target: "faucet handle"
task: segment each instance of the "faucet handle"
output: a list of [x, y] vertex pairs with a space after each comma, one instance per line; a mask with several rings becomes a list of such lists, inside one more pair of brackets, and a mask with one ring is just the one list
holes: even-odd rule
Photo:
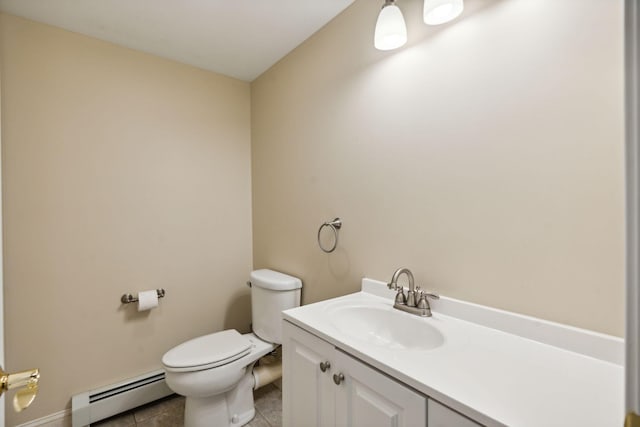
[[420, 291], [418, 301], [416, 305], [417, 308], [424, 309], [430, 309], [429, 302], [428, 304], [427, 298], [435, 299], [439, 299], [439, 296], [436, 294]]
[[421, 287], [417, 285], [415, 288], [415, 291], [418, 299], [422, 299], [424, 297], [428, 297], [432, 299], [440, 299], [439, 295], [435, 294], [424, 291], [423, 292]]
[[395, 298], [395, 303], [401, 305], [406, 305], [406, 297], [404, 293], [404, 288], [401, 286], [399, 286], [397, 287], [398, 291]]
[[417, 308], [421, 309], [425, 309], [429, 308], [429, 305], [427, 301], [427, 297], [425, 293], [426, 292], [420, 291], [418, 300], [416, 306]]

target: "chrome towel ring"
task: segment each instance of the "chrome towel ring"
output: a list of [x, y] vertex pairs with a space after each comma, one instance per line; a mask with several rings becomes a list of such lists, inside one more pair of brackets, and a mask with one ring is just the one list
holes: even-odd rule
[[[342, 227], [342, 222], [340, 218], [335, 218], [334, 220], [326, 222], [321, 225], [318, 230], [317, 237], [318, 243], [322, 251], [326, 253], [331, 253], [336, 249], [338, 242], [338, 230]], [[322, 245], [320, 237], [322, 231], [324, 227], [329, 227], [333, 231], [334, 237], [334, 243], [331, 248], [327, 249]]]

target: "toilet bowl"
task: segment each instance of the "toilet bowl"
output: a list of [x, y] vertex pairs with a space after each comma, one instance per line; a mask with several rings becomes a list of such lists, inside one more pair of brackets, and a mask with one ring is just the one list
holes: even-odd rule
[[187, 397], [185, 407], [185, 427], [218, 426], [240, 426], [249, 422], [255, 415], [253, 396], [253, 381], [252, 368], [256, 361], [276, 348], [275, 344], [265, 342], [252, 333], [242, 335], [233, 329], [189, 340], [167, 352], [162, 360], [165, 371], [165, 379], [170, 389], [179, 394]]
[[259, 359], [273, 351], [281, 342], [281, 311], [299, 305], [301, 281], [296, 278], [270, 270], [258, 270], [251, 273], [253, 333], [241, 334], [235, 330], [227, 330], [191, 339], [169, 350], [162, 358], [162, 364], [165, 371], [165, 380], [171, 390], [186, 397], [184, 427], [235, 427], [247, 424], [255, 415], [253, 392], [255, 383], [252, 371], [255, 364]]

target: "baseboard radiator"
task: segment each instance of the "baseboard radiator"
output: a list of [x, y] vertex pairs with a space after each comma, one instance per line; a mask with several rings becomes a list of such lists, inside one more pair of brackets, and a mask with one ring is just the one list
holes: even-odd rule
[[166, 384], [163, 370], [158, 370], [108, 386], [78, 394], [72, 397], [72, 427], [83, 427], [134, 408], [167, 396], [173, 393]]

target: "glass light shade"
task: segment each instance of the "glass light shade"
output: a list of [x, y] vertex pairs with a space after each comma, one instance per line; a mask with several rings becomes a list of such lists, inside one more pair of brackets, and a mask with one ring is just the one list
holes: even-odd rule
[[391, 50], [403, 46], [407, 40], [407, 32], [405, 22], [401, 11], [395, 4], [388, 4], [382, 8], [378, 17], [376, 24], [374, 39], [374, 45], [377, 50]]
[[423, 14], [424, 22], [429, 25], [439, 25], [451, 21], [461, 14], [464, 8], [463, 0], [425, 0]]

